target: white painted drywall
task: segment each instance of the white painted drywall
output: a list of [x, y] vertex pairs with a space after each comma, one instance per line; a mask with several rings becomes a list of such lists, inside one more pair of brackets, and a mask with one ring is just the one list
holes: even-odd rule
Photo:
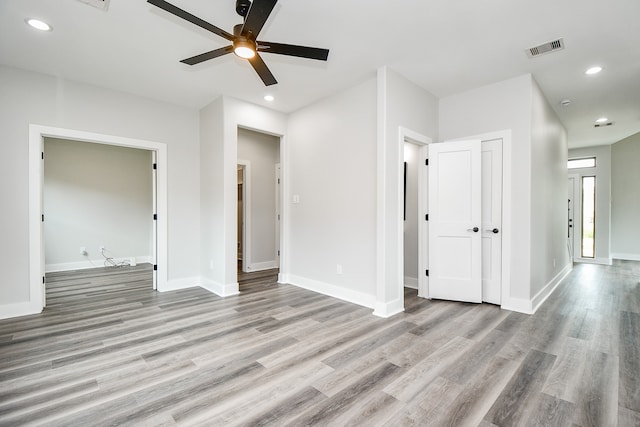
[[0, 233], [3, 237], [0, 244], [0, 268], [4, 275], [0, 287], [0, 306], [29, 301], [28, 198], [29, 164], [28, 159], [29, 123], [167, 143], [168, 149], [168, 208], [170, 215], [168, 222], [168, 275], [170, 280], [187, 280], [198, 276], [199, 256], [199, 143], [197, 111], [94, 86], [62, 80], [53, 76], [0, 66], [0, 137], [3, 141], [0, 159], [0, 193], [6, 202], [0, 218]]
[[531, 79], [532, 100], [531, 107], [531, 273], [531, 284], [530, 295], [532, 299], [548, 287], [553, 287], [558, 276], [562, 274], [571, 263], [567, 247], [567, 155], [568, 151], [566, 131], [534, 79]]
[[512, 156], [503, 160], [511, 162], [512, 172], [511, 193], [512, 207], [511, 269], [510, 297], [530, 300], [531, 260], [531, 117], [532, 93], [532, 76], [525, 75], [440, 99], [440, 140], [443, 141], [502, 130], [510, 129], [512, 133]]
[[418, 167], [421, 166], [418, 161], [418, 147], [416, 144], [405, 142], [404, 147], [404, 160], [407, 166], [406, 173], [406, 205], [405, 217], [403, 222], [404, 234], [404, 270], [405, 286], [413, 287], [417, 287], [418, 283], [418, 181]]
[[[573, 175], [586, 176], [596, 176], [595, 252], [595, 261], [606, 264], [611, 264], [611, 179], [612, 171], [611, 156], [612, 148], [609, 144], [605, 146], [594, 146], [569, 150], [568, 154], [568, 158], [596, 157], [596, 168], [589, 168], [573, 169], [567, 172]], [[574, 219], [575, 225], [574, 232], [576, 236], [579, 236], [581, 223], [580, 218], [581, 210], [578, 210], [581, 205], [581, 200], [576, 200]], [[580, 257], [580, 244], [575, 246], [575, 256]], [[581, 187], [581, 180], [577, 184]]]
[[276, 199], [275, 166], [281, 160], [279, 151], [280, 139], [274, 136], [241, 128], [238, 128], [238, 158], [250, 161], [251, 169], [251, 200], [250, 207], [251, 235], [250, 254], [248, 254], [251, 264], [247, 268], [253, 271], [261, 269], [277, 267], [276, 238], [276, 208], [275, 203]]
[[399, 137], [401, 127], [437, 141], [438, 133], [438, 99], [427, 91], [411, 82], [388, 67], [381, 67], [377, 72], [377, 188], [377, 290], [376, 315], [388, 316], [403, 310], [403, 297], [402, 284], [404, 276], [402, 259], [404, 248], [402, 242], [402, 212], [398, 205], [399, 193], [403, 189], [401, 180], [403, 164], [403, 143]]
[[[105, 259], [98, 248], [104, 246], [106, 255], [120, 260], [135, 257], [137, 262], [150, 261], [152, 254], [152, 162], [151, 151], [91, 143], [45, 138], [44, 187], [44, 210], [45, 216], [44, 233], [46, 271], [60, 271], [104, 265]], [[87, 256], [80, 254], [80, 247], [86, 247]]]
[[640, 133], [635, 134], [612, 145], [612, 254], [614, 258], [636, 260], [640, 260], [640, 228], [639, 224], [640, 214]]
[[[330, 293], [348, 300], [352, 295], [362, 305], [372, 306], [375, 298], [376, 238], [376, 80], [371, 78], [363, 83], [290, 114], [288, 130], [289, 193], [284, 196], [285, 204], [290, 206], [289, 228], [290, 283]], [[299, 203], [292, 204], [293, 195], [299, 196]], [[342, 265], [342, 274], [338, 274], [337, 264]]]

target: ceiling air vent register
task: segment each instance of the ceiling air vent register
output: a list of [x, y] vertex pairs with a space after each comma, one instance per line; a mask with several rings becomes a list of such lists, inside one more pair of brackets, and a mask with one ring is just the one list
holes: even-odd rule
[[554, 52], [560, 50], [564, 50], [564, 42], [562, 38], [561, 38], [533, 47], [526, 49], [527, 56], [531, 58]]
[[79, 1], [102, 10], [107, 11], [110, 1], [111, 0], [77, 0]]

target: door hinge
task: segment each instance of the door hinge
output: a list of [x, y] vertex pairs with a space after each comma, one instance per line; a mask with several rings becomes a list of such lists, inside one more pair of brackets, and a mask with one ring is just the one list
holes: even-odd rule
[[41, 222], [44, 222], [45, 221], [44, 216], [44, 214], [42, 214], [41, 217]]
[[428, 221], [429, 219], [429, 215], [427, 214], [425, 214], [425, 220]]
[[429, 270], [427, 269], [426, 271], [425, 269], [425, 273], [428, 278], [429, 274]]
[[42, 276], [42, 283], [45, 284], [45, 276]]
[[280, 256], [280, 250], [277, 251], [278, 256]]
[[41, 152], [41, 159], [44, 160], [44, 152]]
[[158, 267], [158, 266], [154, 264], [153, 266], [153, 270], [156, 271], [157, 271]]
[[428, 166], [429, 164], [429, 159], [425, 159], [425, 166]]
[[280, 184], [280, 178], [278, 178], [277, 183]]
[[154, 214], [153, 216], [153, 220], [157, 220], [157, 214]]
[[153, 169], [156, 170], [157, 170], [157, 163], [153, 163]]

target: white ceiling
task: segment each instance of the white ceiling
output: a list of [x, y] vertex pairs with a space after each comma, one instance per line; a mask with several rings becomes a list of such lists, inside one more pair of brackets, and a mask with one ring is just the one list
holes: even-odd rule
[[[640, 131], [640, 0], [280, 0], [258, 38], [266, 41], [330, 48], [328, 63], [264, 53], [263, 57], [280, 84], [266, 88], [247, 62], [230, 54], [195, 66], [182, 65], [179, 60], [229, 44], [225, 40], [148, 4], [145, 0], [111, 0], [107, 13], [76, 0], [0, 0], [0, 64], [47, 73], [67, 79], [95, 84], [185, 106], [201, 108], [222, 93], [287, 113], [374, 76], [377, 68], [386, 65], [440, 98], [531, 72], [567, 129], [570, 147], [610, 144]], [[178, 6], [227, 31], [242, 20], [235, 12], [235, 0], [168, 0]], [[530, 60], [524, 49], [563, 37], [566, 49]], [[25, 25], [24, 18], [38, 17], [53, 25], [54, 31], [42, 34]], [[616, 124], [605, 128], [593, 128], [596, 118], [606, 116]], [[588, 67], [598, 64], [606, 69], [594, 77], [583, 74]], [[262, 99], [269, 92], [277, 98], [270, 104]], [[570, 107], [559, 106], [561, 99], [572, 99]]]

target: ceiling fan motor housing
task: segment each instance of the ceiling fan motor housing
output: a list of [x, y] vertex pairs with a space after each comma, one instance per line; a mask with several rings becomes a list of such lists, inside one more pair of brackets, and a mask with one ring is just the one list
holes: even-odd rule
[[249, 0], [236, 0], [236, 11], [240, 16], [245, 17], [251, 5], [251, 1]]

